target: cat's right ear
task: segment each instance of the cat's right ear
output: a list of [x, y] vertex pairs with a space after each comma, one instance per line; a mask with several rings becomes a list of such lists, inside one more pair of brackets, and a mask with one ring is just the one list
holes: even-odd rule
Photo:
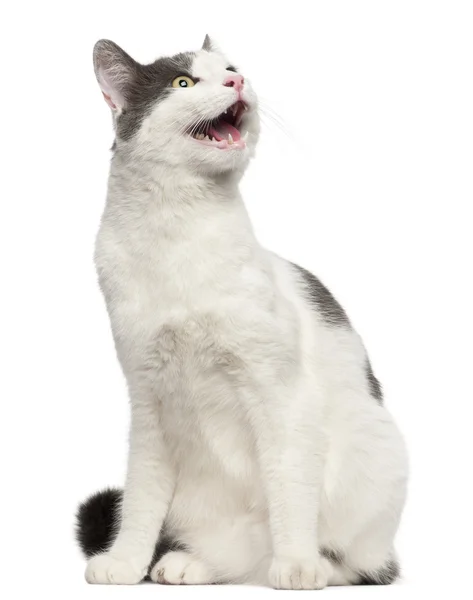
[[94, 45], [93, 58], [95, 74], [105, 100], [113, 111], [121, 111], [126, 105], [129, 94], [129, 90], [135, 79], [140, 65], [116, 44], [109, 40], [100, 40]]

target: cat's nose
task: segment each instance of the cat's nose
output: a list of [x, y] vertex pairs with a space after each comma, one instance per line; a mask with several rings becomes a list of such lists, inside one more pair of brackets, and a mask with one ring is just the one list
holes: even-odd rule
[[229, 87], [234, 87], [237, 92], [241, 91], [244, 85], [244, 77], [238, 74], [232, 74], [226, 78], [224, 82], [224, 86]]

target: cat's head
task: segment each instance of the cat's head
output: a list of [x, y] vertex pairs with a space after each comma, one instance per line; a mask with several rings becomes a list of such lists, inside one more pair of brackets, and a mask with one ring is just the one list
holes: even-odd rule
[[256, 97], [248, 81], [214, 46], [207, 35], [201, 50], [158, 59], [150, 65], [139, 64], [113, 42], [106, 40], [98, 41], [94, 49], [94, 65], [96, 76], [104, 97], [113, 114], [116, 134], [115, 148], [172, 165], [185, 165], [195, 170], [213, 173], [242, 170], [253, 153], [259, 133], [259, 121], [256, 108]]

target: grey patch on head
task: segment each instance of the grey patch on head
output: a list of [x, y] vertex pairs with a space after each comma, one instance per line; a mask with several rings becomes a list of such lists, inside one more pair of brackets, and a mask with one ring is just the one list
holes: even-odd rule
[[117, 45], [109, 40], [100, 40], [94, 48], [94, 65], [97, 73], [99, 66], [110, 70], [111, 76], [119, 73], [117, 80], [126, 103], [116, 120], [116, 129], [117, 137], [124, 140], [129, 140], [138, 130], [144, 118], [148, 115], [155, 104], [165, 98], [172, 90], [171, 84], [174, 78], [180, 75], [191, 76], [191, 70], [195, 53], [191, 52], [180, 53], [173, 56], [160, 58], [148, 65], [143, 65], [134, 60]]
[[398, 561], [390, 558], [385, 565], [373, 571], [367, 572], [359, 572], [360, 580], [357, 585], [390, 585], [400, 577], [400, 567]]
[[379, 404], [383, 404], [383, 395], [382, 386], [380, 382], [376, 377], [373, 372], [371, 364], [367, 357], [365, 367], [365, 371], [371, 395], [377, 400]]
[[202, 49], [210, 52], [212, 49], [212, 42], [209, 35], [207, 34], [206, 34], [202, 47]]
[[310, 272], [296, 264], [291, 263], [303, 278], [309, 299], [313, 304], [325, 322], [334, 327], [351, 327], [350, 322], [344, 310], [328, 289], [323, 285], [321, 281]]
[[190, 75], [194, 53], [183, 53], [170, 57], [161, 58], [149, 65], [140, 65], [139, 74], [130, 87], [129, 102], [117, 119], [117, 135], [124, 140], [129, 140], [138, 130], [144, 118], [149, 114], [156, 103], [166, 98], [172, 89], [171, 84], [173, 79], [179, 75]]
[[344, 557], [342, 552], [340, 551], [324, 547], [321, 550], [321, 554], [327, 559], [334, 564], [338, 565], [342, 565]]

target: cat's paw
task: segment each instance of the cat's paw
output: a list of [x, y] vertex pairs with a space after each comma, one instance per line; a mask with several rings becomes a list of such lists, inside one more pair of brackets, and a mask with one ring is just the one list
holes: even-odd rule
[[187, 552], [175, 551], [166, 553], [151, 570], [150, 577], [154, 582], [164, 584], [181, 585], [179, 584], [196, 585], [210, 583], [210, 573], [204, 564]]
[[108, 584], [131, 585], [139, 583], [144, 577], [146, 573], [146, 568], [140, 570], [132, 562], [115, 558], [105, 553], [93, 557], [88, 561], [85, 574], [86, 582], [93, 584]]
[[269, 582], [272, 587], [276, 589], [299, 590], [318, 590], [326, 587], [331, 570], [331, 567], [328, 561], [322, 557], [318, 557], [312, 560], [300, 560], [281, 558], [275, 558], [272, 563], [269, 573]]

